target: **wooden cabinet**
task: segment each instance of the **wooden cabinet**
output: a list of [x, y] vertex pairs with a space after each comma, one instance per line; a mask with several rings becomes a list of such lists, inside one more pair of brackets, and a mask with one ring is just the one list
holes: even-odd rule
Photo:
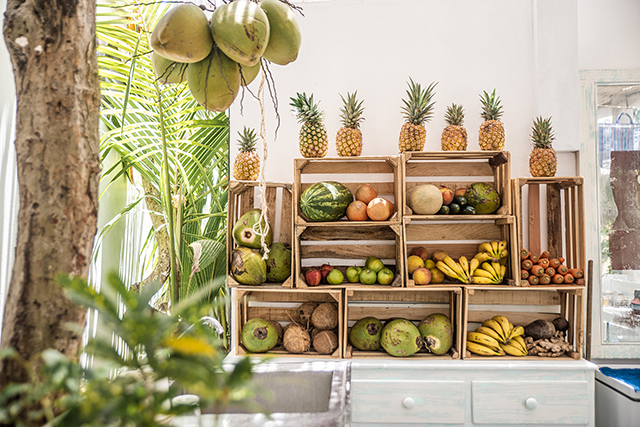
[[594, 427], [594, 372], [597, 366], [585, 360], [520, 362], [494, 360], [486, 361], [465, 360], [415, 361], [354, 361], [352, 363], [351, 395], [351, 419], [353, 427], [449, 425], [456, 426], [522, 426], [526, 425], [547, 426], [569, 425]]

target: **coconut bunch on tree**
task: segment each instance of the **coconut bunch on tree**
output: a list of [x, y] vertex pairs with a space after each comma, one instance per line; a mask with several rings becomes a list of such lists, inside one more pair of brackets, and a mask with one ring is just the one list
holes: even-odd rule
[[231, 105], [242, 86], [250, 84], [260, 72], [262, 58], [279, 65], [285, 65], [297, 59], [301, 41], [300, 29], [290, 5], [282, 0], [263, 0], [259, 3], [248, 0], [235, 0], [215, 8], [210, 23], [202, 8], [192, 4], [180, 4], [174, 7], [159, 20], [152, 33], [151, 38], [155, 75], [161, 83], [179, 83], [186, 80], [194, 98], [205, 108], [211, 111], [224, 111]]

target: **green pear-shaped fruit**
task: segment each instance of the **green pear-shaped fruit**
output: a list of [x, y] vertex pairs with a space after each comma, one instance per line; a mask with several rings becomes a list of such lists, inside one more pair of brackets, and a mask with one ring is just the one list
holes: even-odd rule
[[426, 348], [432, 353], [436, 355], [443, 355], [447, 353], [451, 347], [453, 342], [453, 330], [449, 317], [440, 313], [435, 313], [428, 316], [417, 325]]
[[234, 278], [240, 283], [246, 285], [260, 285], [266, 281], [266, 263], [261, 254], [255, 250], [245, 247], [237, 247], [232, 252], [230, 266], [230, 271]]
[[236, 0], [218, 7], [211, 17], [211, 32], [216, 45], [228, 56], [234, 61], [243, 65], [252, 66], [259, 62], [259, 60], [267, 46], [269, 40], [270, 30], [269, 21], [265, 13], [256, 2], [246, 0]]
[[226, 110], [232, 103], [239, 92], [240, 84], [240, 74], [238, 64], [230, 59], [215, 46], [210, 55], [200, 62], [189, 64], [187, 71], [187, 79], [191, 93], [198, 103], [209, 111], [220, 112]]
[[353, 326], [349, 334], [349, 339], [354, 348], [365, 351], [371, 351], [380, 349], [381, 345], [380, 340], [383, 327], [381, 321], [374, 317], [366, 317], [357, 321]]
[[180, 4], [168, 11], [157, 23], [151, 35], [151, 48], [165, 58], [175, 61], [187, 63], [199, 62], [208, 56], [213, 46], [213, 40], [208, 20], [202, 9], [194, 4]]
[[[261, 209], [252, 209], [241, 216], [235, 224], [232, 230], [232, 235], [236, 245], [257, 249], [261, 248], [261, 235], [267, 227], [265, 220], [260, 221], [261, 213]], [[273, 243], [273, 231], [270, 226], [265, 237], [265, 242], [268, 247]]]
[[270, 35], [268, 44], [263, 54], [264, 58], [278, 65], [285, 65], [296, 60], [298, 55], [301, 44], [301, 32], [294, 13], [290, 6], [279, 0], [262, 0], [261, 5], [266, 14], [270, 24]]
[[403, 319], [397, 319], [390, 322], [383, 328], [381, 338], [381, 344], [387, 353], [396, 357], [403, 357], [410, 356], [419, 351], [423, 344], [420, 332], [416, 326], [411, 321]]
[[246, 322], [242, 329], [241, 335], [242, 339], [242, 343], [249, 352], [260, 353], [267, 352], [277, 345], [278, 338], [278, 334], [274, 325], [268, 321], [260, 318], [252, 318]]

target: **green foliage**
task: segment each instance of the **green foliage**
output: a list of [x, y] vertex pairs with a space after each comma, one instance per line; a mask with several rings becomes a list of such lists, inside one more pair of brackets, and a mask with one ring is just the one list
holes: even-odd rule
[[221, 369], [226, 352], [221, 347], [221, 341], [209, 326], [202, 325], [197, 321], [222, 302], [207, 302], [202, 293], [215, 293], [221, 283], [204, 286], [190, 297], [175, 305], [170, 315], [153, 311], [150, 300], [161, 284], [150, 285], [140, 293], [128, 290], [114, 273], [99, 293], [79, 278], [61, 278], [61, 283], [73, 301], [83, 306], [95, 309], [126, 345], [126, 351], [118, 351], [114, 348], [112, 334], [100, 334], [87, 345], [86, 350], [99, 368], [84, 368], [56, 350], [46, 350], [36, 361], [22, 361], [12, 349], [4, 350], [0, 356], [16, 358], [31, 374], [31, 383], [9, 385], [0, 392], [0, 423], [21, 426], [41, 425], [46, 421], [52, 426], [131, 426], [141, 427], [158, 425], [163, 416], [179, 415], [193, 410], [193, 406], [177, 406], [170, 403], [172, 398], [181, 394], [195, 394], [199, 396], [201, 407], [236, 404], [253, 395], [248, 382], [251, 378], [251, 360], [245, 357], [231, 370]]

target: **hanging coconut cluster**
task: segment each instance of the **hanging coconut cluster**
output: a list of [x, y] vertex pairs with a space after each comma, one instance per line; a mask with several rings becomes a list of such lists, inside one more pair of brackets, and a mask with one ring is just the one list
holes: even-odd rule
[[238, 93], [241, 85], [245, 86], [251, 83], [259, 73], [262, 58], [279, 65], [285, 65], [297, 59], [301, 41], [301, 33], [292, 9], [287, 2], [279, 0], [262, 0], [258, 3], [250, 0], [235, 0], [214, 9], [210, 23], [201, 7], [191, 4], [181, 4], [173, 8], [159, 20], [151, 35], [151, 46], [154, 50], [152, 59], [155, 75], [161, 83], [180, 83], [186, 80], [193, 96], [203, 107], [211, 111], [224, 111], [231, 105]]

